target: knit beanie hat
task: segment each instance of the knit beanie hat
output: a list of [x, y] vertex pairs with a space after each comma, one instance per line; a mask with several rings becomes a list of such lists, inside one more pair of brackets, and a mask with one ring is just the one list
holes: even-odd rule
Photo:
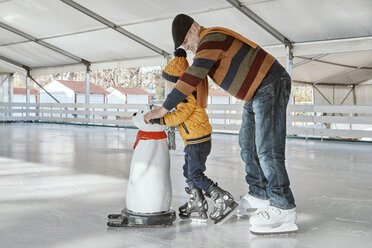
[[162, 76], [162, 77], [168, 81], [175, 83], [177, 82], [179, 78], [186, 70], [189, 66], [187, 59], [186, 60], [187, 55], [185, 50], [181, 48], [178, 48], [174, 53], [175, 58], [172, 59], [167, 65], [163, 71]]
[[187, 33], [194, 22], [194, 19], [187, 15], [183, 14], [178, 14], [174, 19], [172, 23], [172, 34], [175, 47], [176, 50], [183, 42]]

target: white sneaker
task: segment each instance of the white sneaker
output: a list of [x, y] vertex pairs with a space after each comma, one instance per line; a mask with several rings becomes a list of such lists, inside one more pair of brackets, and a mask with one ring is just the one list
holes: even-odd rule
[[239, 200], [238, 201], [239, 206], [237, 211], [236, 214], [238, 217], [247, 216], [251, 216], [255, 215], [258, 209], [267, 207], [270, 205], [269, 200], [264, 200], [254, 197], [248, 193], [244, 196], [241, 196]]
[[296, 208], [286, 210], [280, 209], [276, 207], [271, 206], [264, 209], [260, 209], [256, 215], [251, 217], [250, 220], [251, 227], [250, 230], [253, 234], [260, 235], [269, 234], [273, 234], [290, 233], [298, 231], [298, 227], [296, 224]]

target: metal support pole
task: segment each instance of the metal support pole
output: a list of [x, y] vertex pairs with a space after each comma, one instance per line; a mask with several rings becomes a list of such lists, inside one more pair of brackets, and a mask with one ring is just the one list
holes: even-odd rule
[[315, 105], [315, 98], [314, 89], [314, 85], [311, 85], [311, 89], [312, 93], [311, 91], [312, 97], [312, 105]]
[[326, 97], [315, 85], [313, 85], [313, 89], [314, 89], [319, 92], [319, 94], [330, 104], [328, 105], [333, 105]]
[[164, 89], [164, 98], [166, 98], [166, 97], [170, 92], [169, 88], [168, 87], [166, 79], [164, 82], [165, 91]]
[[4, 78], [3, 76], [0, 80], [1, 81], [0, 86], [2, 86], [4, 82], [8, 79], [9, 76], [8, 75]]
[[4, 86], [3, 86], [5, 81], [8, 79], [8, 75], [2, 74], [0, 74], [0, 102], [6, 102], [6, 92], [4, 90]]
[[[0, 102], [5, 102], [4, 99], [4, 95], [3, 97], [4, 93], [3, 95], [4, 90], [2, 86], [3, 79], [3, 75], [1, 73], [0, 76]], [[1, 117], [1, 113], [0, 115]]]
[[[46, 93], [53, 99], [58, 103], [60, 103], [60, 101], [58, 100], [51, 94], [40, 84], [31, 76], [30, 75], [30, 79], [36, 84]], [[72, 115], [76, 118], [78, 116], [75, 114]], [[65, 107], [64, 109], [68, 110], [69, 109]]]
[[335, 103], [335, 87], [333, 84], [332, 89], [332, 100], [334, 106]]
[[[164, 85], [165, 89], [164, 94], [165, 99], [166, 97], [169, 93], [170, 91], [167, 84], [166, 80], [164, 80]], [[167, 63], [166, 63], [167, 65], [170, 61], [171, 60], [169, 56], [167, 56], [166, 59]]]
[[237, 0], [225, 0], [228, 2], [234, 7], [240, 11], [245, 15], [270, 34], [277, 39], [282, 43], [287, 46], [287, 45], [291, 45], [291, 41], [290, 41], [283, 35], [267, 23], [260, 17], [239, 1]]
[[343, 104], [351, 93], [353, 92], [354, 86], [355, 85], [351, 85], [351, 88], [347, 95], [346, 95], [342, 101], [339, 105], [343, 105]]
[[286, 46], [287, 61], [286, 62], [286, 69], [289, 75], [292, 77], [293, 60], [293, 46]]
[[52, 95], [41, 85], [31, 76], [30, 75], [30, 79], [42, 89], [46, 93], [53, 99], [58, 103], [60, 103], [60, 101], [59, 101]]
[[26, 103], [30, 103], [30, 76], [31, 75], [27, 74], [26, 79]]
[[[89, 65], [86, 65], [85, 80], [86, 84], [85, 99], [85, 103], [88, 104], [90, 103], [90, 98], [89, 100], [90, 96], [90, 69]], [[87, 114], [86, 116], [87, 120], [89, 118], [89, 114]], [[89, 108], [86, 108], [86, 111], [89, 111]]]
[[[286, 69], [290, 77], [292, 77], [293, 58], [293, 47], [292, 45], [288, 45], [286, 46], [287, 58]], [[291, 91], [290, 93], [289, 104], [292, 105], [294, 104], [294, 99]], [[287, 122], [287, 128], [292, 126], [292, 122], [288, 121]], [[293, 112], [289, 113], [287, 111], [287, 115], [289, 116], [293, 115]]]
[[[287, 59], [286, 64], [286, 69], [290, 77], [292, 78], [293, 59], [293, 46], [286, 46]], [[291, 91], [290, 96], [289, 104], [293, 105], [294, 103], [294, 99], [292, 93]]]
[[[349, 86], [351, 87], [351, 89], [349, 93], [345, 98], [345, 100], [352, 91], [353, 95], [355, 94], [355, 85], [353, 84]], [[349, 114], [350, 119], [354, 116], [355, 116], [351, 111]], [[352, 124], [351, 122], [350, 125], [350, 131], [353, 129]], [[353, 96], [353, 105], [355, 105], [355, 99]]]
[[28, 106], [30, 102], [30, 71], [27, 72], [26, 81], [26, 105], [27, 103], [26, 108], [26, 115], [28, 118], [29, 114], [29, 106]]
[[[11, 73], [8, 78], [8, 102], [11, 103], [13, 102], [13, 73]], [[10, 105], [9, 107], [9, 111], [8, 116], [12, 116], [12, 112], [11, 111], [12, 107]]]
[[13, 73], [9, 75], [8, 80], [8, 102], [11, 103], [13, 102]]
[[85, 103], [88, 104], [89, 104], [90, 100], [89, 102], [90, 94], [90, 69], [88, 64], [86, 67], [85, 80], [86, 86], [85, 99]]
[[[5, 101], [3, 99], [3, 90], [2, 86], [3, 78], [3, 74], [0, 74], [0, 102], [1, 102]], [[1, 113], [0, 115], [1, 117]]]
[[122, 28], [121, 26], [114, 23], [97, 14], [74, 1], [70, 0], [61, 0], [62, 2], [83, 13], [88, 16], [105, 25], [122, 34], [140, 44], [165, 57], [170, 55], [167, 52], [153, 45], [132, 33]]
[[[353, 105], [357, 105], [356, 96], [355, 85], [351, 85], [354, 87], [352, 87], [353, 101]], [[356, 114], [355, 112], [354, 116], [358, 116], [357, 112]]]

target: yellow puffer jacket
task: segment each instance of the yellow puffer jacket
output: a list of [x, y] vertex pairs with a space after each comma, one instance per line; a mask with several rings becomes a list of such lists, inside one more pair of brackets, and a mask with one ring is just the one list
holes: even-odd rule
[[175, 111], [167, 114], [162, 118], [160, 120], [160, 124], [164, 124], [169, 127], [178, 125], [180, 134], [185, 143], [185, 147], [189, 144], [194, 144], [201, 143], [206, 141], [211, 140], [212, 127], [209, 122], [209, 118], [204, 108], [200, 107], [197, 103], [194, 93], [187, 97], [184, 101], [178, 104]]

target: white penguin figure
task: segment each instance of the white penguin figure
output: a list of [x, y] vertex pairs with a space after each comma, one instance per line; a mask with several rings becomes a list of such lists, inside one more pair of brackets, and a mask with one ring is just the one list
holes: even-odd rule
[[138, 112], [134, 114], [132, 120], [135, 126], [141, 130], [138, 133], [134, 151], [132, 159], [126, 195], [126, 209], [134, 213], [144, 214], [151, 214], [169, 211], [172, 198], [172, 191], [170, 173], [170, 155], [165, 132], [166, 126], [157, 124], [145, 124], [143, 116], [150, 111], [150, 106], [147, 105], [140, 108]]

